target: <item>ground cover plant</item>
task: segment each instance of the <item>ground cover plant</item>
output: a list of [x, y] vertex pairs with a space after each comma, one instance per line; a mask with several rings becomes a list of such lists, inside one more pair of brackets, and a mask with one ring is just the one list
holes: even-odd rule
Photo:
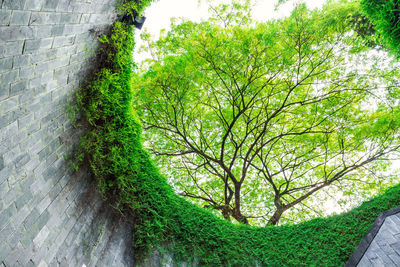
[[82, 89], [78, 96], [78, 102], [88, 126], [87, 133], [82, 140], [82, 149], [98, 183], [99, 190], [122, 212], [133, 215], [135, 256], [143, 260], [147, 252], [162, 247], [170, 252], [175, 259], [206, 266], [294, 266], [338, 266], [343, 265], [366, 233], [377, 215], [381, 212], [400, 205], [400, 186], [395, 186], [382, 195], [346, 213], [326, 218], [315, 219], [295, 225], [256, 227], [245, 225], [236, 225], [218, 218], [209, 211], [200, 208], [175, 194], [165, 177], [161, 175], [142, 146], [141, 127], [138, 117], [132, 107], [132, 95], [131, 80], [133, 64], [131, 54], [134, 43], [132, 29], [124, 23], [116, 22], [109, 36], [103, 36], [105, 60], [104, 67], [98, 72], [89, 85]]

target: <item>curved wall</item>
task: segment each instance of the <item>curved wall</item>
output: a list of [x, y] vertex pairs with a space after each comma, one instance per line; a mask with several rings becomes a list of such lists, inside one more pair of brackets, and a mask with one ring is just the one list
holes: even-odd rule
[[94, 266], [131, 266], [133, 255], [131, 247], [132, 237], [131, 223], [128, 218], [122, 218], [103, 202], [97, 193], [93, 182], [84, 168], [74, 173], [65, 159], [79, 140], [80, 134], [72, 126], [68, 116], [67, 107], [72, 94], [86, 78], [94, 64], [90, 59], [95, 57], [98, 36], [115, 20], [114, 6], [117, 0], [0, 0], [0, 217], [0, 266]]

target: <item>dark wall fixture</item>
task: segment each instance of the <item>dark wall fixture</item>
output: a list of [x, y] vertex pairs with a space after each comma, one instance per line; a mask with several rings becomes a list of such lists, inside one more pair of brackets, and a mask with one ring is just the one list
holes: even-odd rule
[[142, 16], [138, 16], [140, 15], [135, 12], [131, 13], [133, 14], [124, 15], [121, 19], [121, 21], [126, 23], [130, 25], [134, 25], [136, 28], [140, 30], [142, 27], [146, 19], [146, 17]]

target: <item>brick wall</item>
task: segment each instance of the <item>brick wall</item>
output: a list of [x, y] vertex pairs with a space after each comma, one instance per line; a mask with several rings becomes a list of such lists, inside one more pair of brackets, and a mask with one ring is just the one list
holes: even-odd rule
[[0, 266], [109, 266], [132, 266], [131, 235], [130, 222], [114, 214], [112, 209], [103, 202], [96, 192], [93, 182], [84, 168], [77, 172], [73, 172], [65, 158], [79, 139], [79, 134], [72, 126], [68, 117], [67, 108], [72, 92], [78, 88], [91, 66], [90, 58], [95, 57], [97, 34], [107, 28], [115, 18], [114, 9], [116, 0], [0, 0], [0, 216]]

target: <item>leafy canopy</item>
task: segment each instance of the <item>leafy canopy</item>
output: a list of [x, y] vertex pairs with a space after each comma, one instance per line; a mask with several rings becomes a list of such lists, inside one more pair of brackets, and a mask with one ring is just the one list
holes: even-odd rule
[[145, 72], [136, 76], [133, 82], [136, 107], [144, 125], [148, 149], [154, 153], [163, 173], [169, 174], [170, 181], [181, 195], [191, 198], [196, 203], [220, 212], [223, 217], [243, 223], [255, 222], [277, 224], [283, 216], [286, 221], [304, 219], [322, 212], [320, 207], [315, 207], [316, 200], [323, 196], [320, 191], [329, 187], [347, 194], [366, 195], [376, 191], [378, 185], [390, 184], [390, 179], [382, 180], [374, 174], [388, 165], [384, 160], [399, 148], [399, 109], [397, 99], [399, 79], [398, 66], [376, 51], [372, 51], [368, 44], [353, 31], [352, 19], [359, 14], [358, 3], [333, 3], [319, 11], [310, 11], [303, 5], [299, 5], [288, 18], [257, 24], [248, 17], [247, 6], [238, 4], [237, 8], [242, 11], [225, 13], [226, 5], [216, 10], [217, 17], [202, 23], [185, 22], [172, 25], [172, 30], [163, 38], [150, 44], [154, 58]]

